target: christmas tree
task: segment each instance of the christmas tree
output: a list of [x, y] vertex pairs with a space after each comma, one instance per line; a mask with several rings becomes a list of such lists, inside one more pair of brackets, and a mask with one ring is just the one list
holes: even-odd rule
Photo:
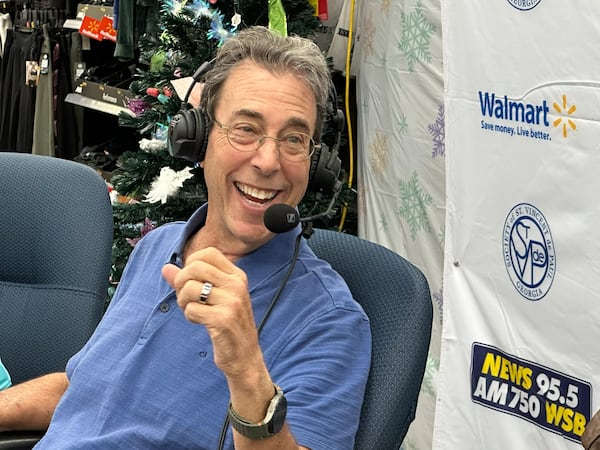
[[[187, 80], [203, 62], [211, 60], [219, 46], [239, 29], [253, 25], [284, 27], [280, 32], [309, 36], [318, 28], [319, 22], [308, 0], [257, 1], [253, 0], [241, 1], [165, 0], [161, 7], [159, 21], [160, 34], [140, 36], [139, 43], [141, 64], [129, 89], [134, 96], [128, 104], [135, 117], [123, 114], [119, 118], [120, 125], [135, 128], [140, 135], [139, 147], [123, 153], [119, 158], [117, 168], [112, 175], [114, 214], [115, 223], [111, 280], [113, 288], [118, 282], [128, 257], [137, 241], [153, 228], [174, 220], [185, 220], [207, 199], [202, 170], [196, 165], [184, 160], [171, 157], [167, 149], [167, 131], [170, 120], [181, 108], [185, 96], [177, 91], [178, 80]], [[326, 209], [331, 199], [309, 194], [299, 207], [301, 215], [318, 213]], [[338, 226], [340, 208], [336, 208], [332, 216], [321, 220], [314, 225], [330, 228]], [[337, 200], [339, 205], [352, 201], [353, 192], [345, 187]], [[324, 129], [324, 139], [326, 143], [331, 130]]]

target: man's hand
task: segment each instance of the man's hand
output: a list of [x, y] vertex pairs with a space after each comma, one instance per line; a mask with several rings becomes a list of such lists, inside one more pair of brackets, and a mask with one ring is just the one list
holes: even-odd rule
[[[172, 264], [164, 265], [162, 272], [164, 278], [175, 289], [179, 306], [188, 320], [205, 326], [212, 341], [215, 363], [224, 374], [229, 387], [231, 404], [236, 412], [248, 420], [258, 422], [265, 417], [267, 407], [274, 394], [273, 382], [264, 362], [254, 319], [246, 274], [217, 249], [209, 247], [195, 252], [188, 257], [183, 270]], [[235, 447], [241, 449], [299, 449], [286, 423], [282, 430], [276, 435], [268, 439], [255, 441], [234, 433]], [[211, 282], [213, 287], [204, 304], [198, 302], [205, 282]]]
[[[189, 256], [183, 269], [170, 264], [164, 266], [162, 273], [167, 282], [175, 289], [179, 306], [188, 320], [205, 326], [212, 340], [216, 364], [228, 378], [246, 378], [249, 370], [257, 369], [256, 365], [264, 365], [258, 341], [258, 336], [252, 310], [246, 274], [225, 257], [219, 250], [210, 247], [197, 251]], [[213, 286], [205, 305], [198, 302], [205, 282], [210, 282]]]

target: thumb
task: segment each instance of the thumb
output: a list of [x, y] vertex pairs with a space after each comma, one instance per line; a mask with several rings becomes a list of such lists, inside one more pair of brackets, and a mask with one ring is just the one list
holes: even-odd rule
[[180, 268], [173, 264], [165, 264], [162, 269], [162, 275], [168, 283], [169, 285], [175, 289], [175, 279], [176, 275], [182, 270]]

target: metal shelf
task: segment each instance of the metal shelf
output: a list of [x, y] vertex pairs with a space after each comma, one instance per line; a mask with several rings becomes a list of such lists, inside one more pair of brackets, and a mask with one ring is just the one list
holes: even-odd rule
[[63, 25], [63, 28], [78, 30], [80, 29], [82, 23], [82, 19], [66, 19]]
[[114, 115], [118, 116], [122, 112], [123, 112], [135, 118], [135, 115], [130, 109], [98, 100], [83, 96], [83, 95], [75, 93], [68, 93], [65, 99], [66, 102]]

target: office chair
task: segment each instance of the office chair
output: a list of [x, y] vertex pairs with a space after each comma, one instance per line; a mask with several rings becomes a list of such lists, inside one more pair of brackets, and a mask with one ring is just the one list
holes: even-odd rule
[[[111, 262], [113, 215], [106, 184], [94, 170], [80, 163], [46, 156], [5, 152], [0, 152], [0, 355], [15, 384], [51, 372], [64, 371], [67, 360], [82, 347], [94, 330], [104, 312]], [[30, 449], [40, 437], [42, 433], [0, 433], [0, 449]]]
[[320, 258], [326, 260], [346, 281], [354, 297], [362, 306], [370, 320], [372, 335], [372, 360], [355, 443], [355, 450], [398, 450], [415, 416], [418, 397], [424, 373], [430, 340], [433, 313], [430, 292], [426, 279], [420, 270], [401, 256], [382, 246], [355, 236], [324, 229], [316, 229], [308, 241], [309, 245]]

